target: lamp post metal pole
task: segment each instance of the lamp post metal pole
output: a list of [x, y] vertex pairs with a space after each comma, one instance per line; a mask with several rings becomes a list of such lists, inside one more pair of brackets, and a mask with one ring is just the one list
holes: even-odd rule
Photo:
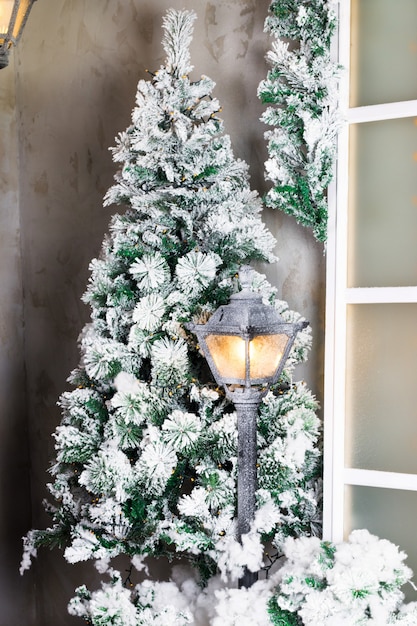
[[[235, 402], [235, 406], [238, 420], [238, 485], [237, 494], [238, 502], [237, 506], [238, 512], [238, 537], [240, 542], [243, 534], [248, 533], [255, 514], [255, 495], [257, 487], [257, 416], [259, 404], [259, 399], [252, 399], [244, 402]], [[258, 578], [258, 572], [251, 572], [246, 567], [244, 573], [239, 582], [239, 587], [250, 587]]]

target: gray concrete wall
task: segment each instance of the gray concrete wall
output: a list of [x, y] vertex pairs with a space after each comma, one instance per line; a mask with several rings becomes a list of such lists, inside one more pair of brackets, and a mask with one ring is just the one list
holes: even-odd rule
[[[2, 517], [1, 536], [9, 531], [11, 549], [6, 568], [14, 578], [20, 549], [15, 538], [31, 526], [44, 527], [49, 521], [41, 507], [54, 447], [51, 434], [61, 418], [55, 401], [67, 387], [66, 378], [78, 361], [77, 337], [90, 312], [79, 300], [87, 283], [89, 262], [98, 252], [113, 209], [102, 207], [102, 197], [111, 183], [116, 169], [108, 150], [118, 132], [128, 127], [138, 79], [146, 77], [145, 69], [157, 69], [165, 58], [161, 45], [161, 19], [167, 8], [193, 8], [198, 15], [191, 52], [196, 76], [205, 73], [217, 82], [215, 93], [222, 103], [226, 130], [231, 136], [236, 155], [250, 163], [253, 187], [264, 192], [263, 165], [267, 153], [263, 137], [265, 126], [258, 120], [263, 108], [256, 96], [257, 85], [267, 71], [264, 55], [271, 41], [262, 31], [270, 0], [37, 0], [18, 48], [13, 52], [15, 64], [0, 73], [1, 114], [1, 185], [8, 189], [0, 198], [0, 221], [8, 243], [0, 249], [1, 297], [0, 337], [2, 342], [0, 411], [6, 434], [2, 439], [2, 489], [0, 493]], [[311, 321], [315, 339], [312, 358], [299, 374], [320, 398], [322, 389], [324, 262], [322, 246], [314, 242], [311, 233], [280, 212], [267, 211], [264, 218], [278, 240], [277, 252], [281, 263], [267, 270], [269, 278], [279, 287], [282, 297]], [[76, 586], [95, 578], [88, 565], [68, 566], [59, 551], [44, 551], [39, 557], [32, 572], [16, 584], [24, 587], [24, 605], [9, 590], [2, 569], [0, 626], [59, 626], [82, 623], [66, 614], [66, 604]], [[26, 449], [30, 446], [31, 516]], [[18, 190], [20, 194], [21, 256], [18, 245], [19, 229]], [[22, 318], [20, 263], [24, 297], [24, 325]], [[26, 368], [26, 383], [23, 376], [23, 364]]]

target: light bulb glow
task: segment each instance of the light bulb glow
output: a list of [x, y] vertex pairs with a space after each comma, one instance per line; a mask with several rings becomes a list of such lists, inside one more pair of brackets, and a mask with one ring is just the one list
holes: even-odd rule
[[283, 357], [289, 339], [287, 335], [283, 334], [273, 334], [269, 335], [259, 335], [249, 342], [250, 380], [267, 379], [273, 377], [279, 366]]
[[13, 0], [0, 0], [0, 40], [2, 35], [6, 35], [8, 32], [10, 20], [12, 14], [14, 2]]
[[246, 370], [246, 339], [235, 335], [207, 335], [205, 340], [209, 351], [220, 376], [223, 380], [238, 379], [242, 381], [249, 379], [253, 381], [267, 380], [273, 378], [280, 365], [290, 338], [284, 334], [258, 335], [249, 341], [249, 366], [248, 377]]
[[206, 342], [211, 355], [217, 369], [221, 377], [225, 379], [245, 379], [245, 340], [240, 337], [232, 335], [207, 335]]

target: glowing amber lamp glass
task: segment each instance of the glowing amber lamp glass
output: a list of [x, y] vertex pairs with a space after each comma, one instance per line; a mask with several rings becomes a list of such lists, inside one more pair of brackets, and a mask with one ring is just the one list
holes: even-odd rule
[[[280, 364], [289, 339], [287, 335], [277, 334], [259, 335], [249, 340], [233, 335], [214, 335], [206, 335], [206, 343], [221, 378], [225, 380], [238, 379], [242, 381], [247, 379], [253, 380], [268, 379], [273, 377]], [[246, 354], [246, 345], [248, 345], [248, 354]]]
[[208, 335], [206, 338], [206, 343], [216, 367], [221, 377], [225, 379], [245, 379], [245, 340], [239, 337], [231, 335]]
[[0, 43], [4, 43], [5, 35], [8, 33], [10, 21], [12, 14], [14, 2], [13, 0], [0, 0]]
[[283, 334], [272, 334], [268, 335], [259, 335], [249, 342], [249, 350], [250, 378], [255, 380], [262, 379], [267, 379], [273, 377], [278, 368], [281, 363], [289, 339], [287, 335]]

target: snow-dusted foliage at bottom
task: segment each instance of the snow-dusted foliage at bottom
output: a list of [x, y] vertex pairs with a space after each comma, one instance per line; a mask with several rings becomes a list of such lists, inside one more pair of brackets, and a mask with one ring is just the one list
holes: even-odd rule
[[379, 538], [364, 530], [352, 531], [348, 541], [337, 544], [322, 541], [316, 537], [287, 538], [283, 565], [268, 578], [257, 582], [248, 589], [227, 585], [217, 576], [210, 579], [204, 589], [199, 586], [191, 569], [179, 566], [173, 568], [171, 580], [167, 583], [147, 580], [128, 589], [123, 584], [121, 574], [113, 569], [107, 570], [112, 580], [103, 584], [101, 589], [91, 593], [84, 586], [77, 589], [77, 596], [71, 600], [69, 608], [70, 613], [84, 618], [95, 626], [185, 626], [189, 624], [196, 626], [290, 626], [358, 626], [364, 624], [379, 626], [399, 625], [414, 626], [417, 622], [417, 601], [406, 605], [401, 587], [410, 581], [413, 572], [404, 563], [406, 555], [390, 542]]
[[282, 626], [358, 626], [365, 624], [384, 626], [399, 624], [410, 626], [417, 624], [417, 603], [403, 604], [404, 595], [400, 588], [412, 578], [412, 570], [403, 563], [407, 555], [387, 540], [378, 538], [365, 530], [357, 530], [352, 532], [347, 541], [337, 544], [322, 541], [316, 537], [302, 537], [296, 540], [288, 538], [285, 545], [286, 562], [279, 572], [279, 582], [270, 605], [272, 623]]
[[179, 566], [173, 568], [171, 582], [161, 582], [146, 580], [129, 591], [123, 586], [121, 574], [113, 570], [108, 570], [112, 580], [108, 583], [103, 582], [100, 590], [90, 593], [84, 586], [77, 589], [77, 596], [71, 600], [69, 607], [70, 613], [84, 618], [95, 626], [113, 625], [118, 626], [231, 626], [235, 624], [242, 626], [271, 626], [268, 603], [272, 596], [272, 581], [258, 581], [250, 589], [231, 587], [226, 587], [219, 577], [213, 577], [204, 589], [198, 585], [190, 569]]

